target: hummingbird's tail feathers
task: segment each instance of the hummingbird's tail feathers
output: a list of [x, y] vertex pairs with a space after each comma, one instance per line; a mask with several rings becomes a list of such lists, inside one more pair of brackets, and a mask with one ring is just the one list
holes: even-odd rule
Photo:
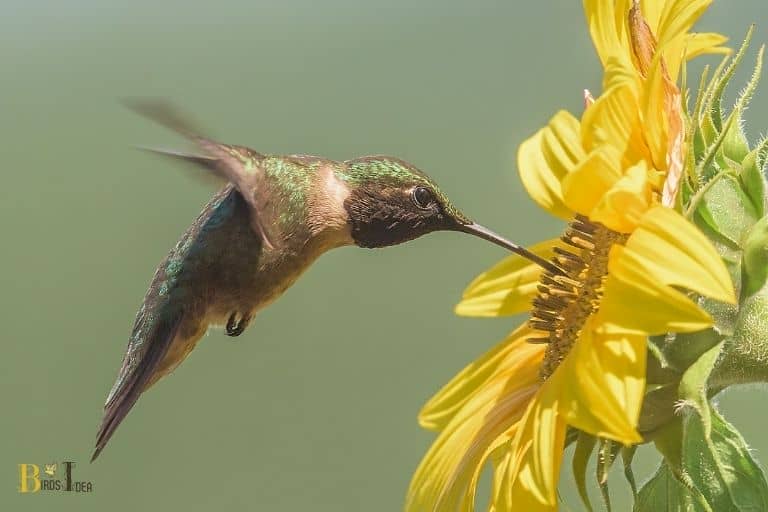
[[132, 338], [123, 362], [118, 379], [111, 391], [105, 404], [103, 418], [97, 434], [95, 449], [91, 459], [91, 463], [98, 457], [117, 428], [135, 404], [143, 391], [152, 378], [158, 365], [164, 358], [179, 329], [184, 314], [180, 311], [175, 314], [164, 319], [160, 319], [154, 327], [148, 330], [146, 338], [139, 340]]

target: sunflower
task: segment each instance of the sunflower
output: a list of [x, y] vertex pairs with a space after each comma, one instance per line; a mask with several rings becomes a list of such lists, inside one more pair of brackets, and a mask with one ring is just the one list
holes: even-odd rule
[[667, 333], [699, 331], [714, 324], [710, 316], [697, 305], [695, 294], [734, 304], [735, 298], [729, 273], [706, 237], [673, 207], [683, 164], [685, 135], [677, 79], [683, 60], [703, 53], [720, 52], [724, 38], [716, 34], [691, 34], [690, 28], [710, 2], [699, 0], [636, 1], [584, 0], [587, 21], [604, 70], [603, 93], [595, 102], [589, 98], [581, 120], [562, 110], [547, 125], [519, 147], [518, 162], [522, 181], [530, 196], [547, 211], [569, 222], [561, 238], [532, 246], [531, 251], [550, 260], [558, 270], [543, 270], [517, 256], [509, 257], [474, 280], [456, 309], [458, 314], [473, 316], [505, 316], [530, 310], [530, 319], [492, 350], [467, 367], [426, 404], [418, 419], [423, 427], [441, 432], [414, 475], [407, 499], [407, 510], [472, 510], [480, 472], [489, 459], [495, 465], [491, 510], [555, 510], [556, 488], [568, 426], [627, 446], [643, 441], [636, 429], [645, 387], [647, 336]]

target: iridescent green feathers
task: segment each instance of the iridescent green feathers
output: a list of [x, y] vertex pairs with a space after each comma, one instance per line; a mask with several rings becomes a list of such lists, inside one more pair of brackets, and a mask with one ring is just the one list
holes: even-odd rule
[[379, 155], [375, 156], [368, 156], [346, 161], [344, 167], [340, 169], [339, 174], [340, 178], [353, 185], [363, 185], [373, 183], [386, 187], [395, 187], [422, 186], [430, 189], [444, 209], [446, 214], [461, 222], [468, 223], [469, 221], [464, 214], [454, 207], [431, 178], [408, 162], [389, 156]]

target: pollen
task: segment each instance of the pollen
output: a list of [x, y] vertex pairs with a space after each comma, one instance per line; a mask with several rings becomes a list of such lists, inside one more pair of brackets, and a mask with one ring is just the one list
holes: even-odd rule
[[608, 272], [608, 254], [614, 244], [624, 244], [628, 236], [609, 229], [582, 216], [577, 216], [569, 225], [561, 238], [563, 245], [554, 247], [555, 254], [550, 261], [561, 270], [563, 274], [556, 274], [548, 270], [542, 272], [538, 285], [538, 293], [533, 302], [532, 314], [529, 323], [530, 327], [538, 332], [537, 336], [529, 339], [530, 343], [543, 343], [548, 344], [540, 371], [541, 380], [548, 379], [570, 351], [588, 318], [599, 310], [604, 280]]

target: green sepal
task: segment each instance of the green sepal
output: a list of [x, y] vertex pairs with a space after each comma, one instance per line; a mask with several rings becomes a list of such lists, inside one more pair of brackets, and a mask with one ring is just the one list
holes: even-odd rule
[[680, 395], [680, 386], [706, 387], [706, 378], [703, 382], [693, 383], [697, 371], [704, 355], [714, 347], [722, 344], [723, 336], [714, 328], [692, 333], [680, 333], [673, 335], [649, 337], [648, 343], [650, 356], [647, 361], [646, 378], [646, 393], [644, 397], [638, 428], [643, 437], [650, 435], [673, 419], [675, 409], [686, 397]]
[[579, 495], [585, 508], [590, 512], [593, 510], [588, 494], [586, 480], [586, 472], [589, 461], [595, 445], [597, 441], [595, 437], [583, 432], [579, 432], [573, 456], [572, 467], [574, 478]]
[[701, 358], [706, 352], [722, 341], [723, 337], [713, 329], [706, 329], [701, 331], [690, 333], [680, 333], [676, 334], [674, 340], [665, 347], [664, 353], [666, 360], [670, 366], [674, 368], [680, 373], [687, 374], [687, 370], [693, 367]]
[[[735, 123], [735, 118], [729, 117], [726, 121], [723, 132], [715, 132], [711, 135], [714, 137], [708, 144], [703, 156], [697, 164], [696, 173], [699, 177], [700, 183], [704, 184], [728, 167], [723, 160], [717, 157], [722, 154], [722, 147], [727, 135]], [[706, 116], [702, 125], [702, 129], [705, 133], [705, 137], [709, 126], [709, 121], [710, 117]]]
[[715, 73], [715, 77], [712, 84], [713, 88], [711, 92], [710, 109], [714, 124], [718, 132], [722, 130], [722, 121], [723, 117], [722, 104], [722, 98], [727, 87], [730, 81], [733, 77], [737, 68], [741, 62], [751, 41], [755, 27], [753, 23], [748, 29], [743, 42], [732, 59], [725, 58], [723, 63], [728, 62], [727, 68], [721, 68]]
[[711, 427], [710, 422], [710, 410], [707, 393], [708, 391], [708, 381], [723, 348], [725, 342], [721, 341], [704, 352], [684, 373], [678, 388], [678, 392], [682, 405], [693, 407], [701, 418], [701, 422], [707, 435], [708, 435]]
[[730, 124], [728, 131], [725, 134], [718, 157], [718, 162], [722, 168], [728, 168], [744, 160], [750, 152], [749, 143], [742, 127], [741, 109], [732, 111], [731, 117], [734, 117], [734, 122]]
[[768, 140], [764, 140], [757, 148], [747, 154], [742, 161], [739, 177], [742, 187], [745, 192], [749, 197], [757, 215], [761, 217], [765, 215], [765, 179], [763, 175], [764, 159], [764, 145]]
[[634, 499], [636, 500], [638, 496], [638, 491], [636, 481], [632, 467], [632, 463], [637, 449], [637, 445], [633, 445], [629, 446], [621, 447], [621, 454], [623, 465], [625, 478], [630, 486]]
[[613, 441], [605, 439], [600, 439], [599, 444], [596, 471], [596, 477], [605, 509], [608, 512], [612, 510], [608, 485], [608, 474], [620, 450], [621, 445]]
[[738, 246], [749, 231], [751, 227], [759, 218], [758, 212], [756, 211], [750, 198], [744, 191], [735, 176], [720, 174], [705, 193], [699, 207], [698, 212], [709, 226], [720, 235], [730, 241], [734, 246]]
[[746, 297], [757, 293], [765, 284], [768, 279], [768, 217], [764, 217], [752, 226], [743, 243], [743, 253], [742, 262], [743, 266], [742, 277], [742, 297]]
[[722, 142], [721, 133], [715, 125], [711, 112], [707, 111], [703, 115], [700, 121], [699, 131], [701, 135], [700, 144], [696, 149], [698, 149], [697, 155], [706, 155], [698, 165], [697, 174], [705, 180], [710, 178], [714, 173], [708, 170], [710, 166], [701, 164], [707, 160], [711, 163], [718, 148], [713, 148], [713, 143], [718, 145]]

